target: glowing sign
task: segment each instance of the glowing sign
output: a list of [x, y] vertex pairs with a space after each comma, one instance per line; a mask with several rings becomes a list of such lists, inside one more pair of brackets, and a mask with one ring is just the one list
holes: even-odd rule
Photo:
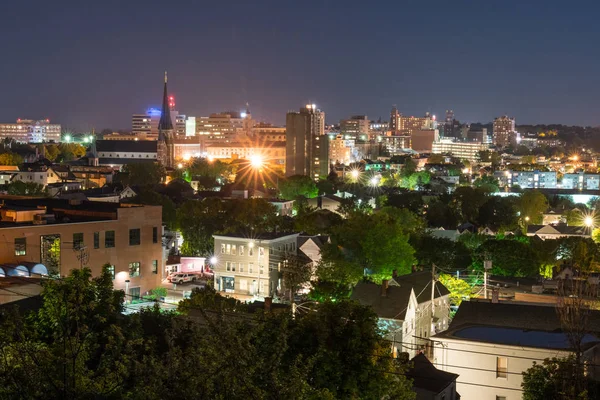
[[160, 116], [162, 111], [156, 108], [149, 108], [146, 113], [151, 116]]

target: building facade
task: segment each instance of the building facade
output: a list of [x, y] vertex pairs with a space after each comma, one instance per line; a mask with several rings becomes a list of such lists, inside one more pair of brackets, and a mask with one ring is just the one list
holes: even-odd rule
[[5, 245], [0, 247], [0, 263], [12, 265], [42, 264], [51, 272], [64, 276], [68, 275], [70, 270], [86, 266], [90, 268], [93, 276], [98, 276], [105, 264], [111, 265], [115, 288], [125, 290], [130, 297], [137, 297], [160, 285], [163, 273], [162, 246], [162, 211], [160, 206], [124, 206], [114, 203], [74, 202], [66, 200], [33, 198], [27, 199], [3, 196], [3, 204], [0, 208], [0, 229]]
[[214, 252], [217, 262], [213, 265], [214, 275], [214, 286], [217, 291], [246, 296], [255, 296], [259, 298], [271, 297], [283, 289], [281, 271], [287, 255], [297, 255], [297, 242], [299, 234], [281, 233], [260, 234], [257, 238], [250, 238], [244, 235], [213, 235], [215, 242]]
[[305, 175], [317, 180], [321, 176], [327, 176], [329, 172], [328, 147], [328, 141], [326, 136], [324, 136], [324, 127], [325, 113], [316, 108], [315, 104], [308, 104], [297, 112], [288, 112], [286, 118], [286, 176], [299, 175]]
[[355, 115], [347, 119], [340, 121], [340, 134], [346, 139], [351, 139], [368, 140], [369, 135], [370, 123], [366, 115]]
[[431, 153], [433, 148], [433, 143], [439, 141], [439, 131], [436, 129], [422, 129], [413, 131], [411, 137], [411, 148], [415, 151], [421, 153]]
[[51, 124], [49, 119], [41, 120], [18, 119], [15, 123], [0, 123], [0, 139], [11, 138], [21, 143], [34, 143], [53, 142], [58, 143], [61, 139], [61, 124]]
[[515, 119], [505, 115], [494, 119], [493, 126], [493, 144], [501, 148], [507, 147], [511, 145], [515, 145], [517, 141], [517, 133], [515, 127]]
[[476, 142], [460, 142], [450, 138], [440, 138], [440, 140], [432, 144], [432, 154], [448, 154], [461, 159], [466, 159], [472, 162], [478, 161], [480, 151], [485, 151], [489, 149], [489, 144]]
[[517, 185], [524, 189], [544, 188], [553, 189], [557, 188], [557, 174], [553, 171], [541, 171], [537, 170], [533, 171], [517, 171], [508, 170], [504, 171], [497, 171], [493, 174], [499, 181], [499, 186], [504, 187], [511, 187]]

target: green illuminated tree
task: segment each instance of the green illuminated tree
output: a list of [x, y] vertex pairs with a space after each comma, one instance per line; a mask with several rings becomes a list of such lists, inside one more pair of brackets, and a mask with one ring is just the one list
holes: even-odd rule
[[531, 190], [529, 189], [524, 191], [517, 203], [517, 208], [520, 212], [522, 218], [528, 217], [531, 224], [540, 224], [543, 219], [543, 214], [548, 208], [548, 200], [544, 194], [537, 190]]
[[464, 299], [469, 299], [472, 294], [472, 288], [470, 284], [464, 280], [458, 278], [452, 275], [446, 274], [442, 274], [439, 276], [439, 280], [450, 292], [450, 300], [453, 305], [459, 306]]
[[319, 191], [315, 182], [312, 178], [302, 175], [296, 175], [279, 180], [279, 190], [281, 198], [289, 200], [293, 200], [299, 197], [309, 198], [313, 198], [317, 196]]
[[0, 165], [15, 166], [17, 166], [23, 164], [23, 159], [19, 154], [10, 152], [6, 152], [1, 154], [0, 155]]

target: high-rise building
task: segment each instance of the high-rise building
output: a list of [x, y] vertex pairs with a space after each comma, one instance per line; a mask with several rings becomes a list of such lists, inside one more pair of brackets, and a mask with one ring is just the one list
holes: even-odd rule
[[401, 116], [395, 105], [393, 107], [390, 114], [389, 128], [393, 135], [397, 134], [399, 130], [399, 120]]
[[425, 130], [436, 129], [437, 125], [435, 121], [435, 117], [430, 115], [429, 113], [426, 113], [424, 117], [404, 116], [400, 116], [398, 126], [398, 130], [399, 134], [411, 136], [415, 131]]
[[325, 113], [316, 108], [315, 104], [308, 104], [297, 112], [288, 112], [286, 118], [286, 176], [299, 175], [306, 175], [316, 180], [321, 176], [326, 176], [329, 172], [328, 149], [328, 141], [324, 134], [324, 127]]
[[40, 120], [18, 119], [15, 123], [0, 123], [0, 139], [11, 138], [18, 142], [25, 143], [59, 142], [61, 138], [61, 124], [51, 124], [49, 119]]
[[472, 162], [478, 162], [479, 152], [489, 150], [489, 144], [477, 142], [463, 142], [457, 141], [453, 138], [440, 138], [439, 141], [433, 142], [432, 147], [432, 154], [448, 154], [460, 159], [466, 159]]
[[340, 132], [344, 139], [353, 139], [366, 140], [368, 139], [370, 122], [366, 115], [355, 115], [347, 119], [340, 121]]
[[452, 110], [446, 110], [445, 124], [447, 125], [451, 125], [453, 122], [455, 118], [454, 115], [454, 111]]
[[518, 136], [515, 127], [515, 119], [509, 117], [505, 115], [494, 119], [493, 126], [493, 143], [498, 147], [507, 147], [512, 144], [516, 144]]
[[[155, 139], [158, 137], [158, 126], [162, 113], [160, 109], [150, 108], [143, 114], [132, 114], [132, 134]], [[177, 135], [185, 135], [186, 129], [186, 116], [182, 114], [181, 115], [175, 110], [169, 110], [171, 121], [175, 121], [176, 131]]]

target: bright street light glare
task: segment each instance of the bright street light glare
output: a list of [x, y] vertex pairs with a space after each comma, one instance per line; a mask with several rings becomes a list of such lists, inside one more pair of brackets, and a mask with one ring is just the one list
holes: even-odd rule
[[370, 180], [371, 185], [373, 186], [377, 186], [379, 181], [377, 177], [372, 177]]
[[353, 179], [357, 179], [358, 178], [360, 174], [359, 170], [355, 169], [350, 172], [351, 176]]
[[218, 260], [217, 261], [217, 257], [213, 256], [212, 256], [209, 261], [211, 261], [209, 262], [213, 265], [216, 265]]
[[592, 227], [594, 224], [594, 219], [590, 216], [586, 216], [584, 220], [585, 225], [588, 227]]
[[264, 161], [261, 155], [252, 155], [250, 158], [250, 162], [251, 166], [255, 168], [259, 168], [263, 166]]

